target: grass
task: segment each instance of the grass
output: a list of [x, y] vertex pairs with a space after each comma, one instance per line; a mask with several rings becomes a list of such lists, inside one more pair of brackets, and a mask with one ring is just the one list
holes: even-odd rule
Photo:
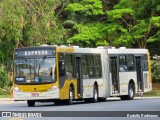
[[[155, 82], [157, 83], [152, 83], [152, 91], [145, 93], [144, 92], [144, 96], [160, 96], [160, 82]], [[160, 60], [151, 60], [151, 64], [155, 62], [156, 62], [156, 66], [157, 64], [160, 68]]]
[[0, 89], [0, 98], [9, 98], [10, 96], [11, 95], [7, 92], [5, 92]]
[[10, 98], [10, 95], [0, 95], [0, 98]]
[[148, 97], [153, 96], [160, 96], [160, 82], [156, 83], [152, 83], [152, 91], [145, 93], [144, 92], [144, 96]]

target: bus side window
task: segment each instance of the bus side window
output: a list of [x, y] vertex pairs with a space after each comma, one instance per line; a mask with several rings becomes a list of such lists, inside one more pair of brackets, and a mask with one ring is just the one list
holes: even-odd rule
[[148, 71], [148, 61], [146, 60], [144, 60], [142, 64], [143, 68], [143, 71]]
[[64, 77], [65, 75], [65, 68], [64, 61], [59, 61], [58, 65], [59, 67], [59, 75], [60, 77]]
[[83, 78], [85, 79], [89, 78], [89, 68], [87, 64], [87, 55], [85, 54], [86, 55], [82, 55], [82, 70]]
[[124, 55], [120, 55], [119, 58], [119, 71], [122, 72], [127, 71], [127, 67], [126, 56]]
[[128, 71], [134, 71], [135, 70], [135, 66], [134, 57], [133, 55], [127, 55], [127, 59]]
[[144, 55], [142, 58], [142, 65], [143, 71], [148, 71], [148, 64], [147, 55]]
[[74, 67], [75, 63], [74, 65], [74, 58], [72, 54], [65, 54], [65, 74], [68, 79], [71, 79], [76, 77]]

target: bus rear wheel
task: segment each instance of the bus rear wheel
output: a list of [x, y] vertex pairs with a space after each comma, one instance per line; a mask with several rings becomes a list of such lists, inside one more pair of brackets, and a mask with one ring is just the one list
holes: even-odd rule
[[95, 103], [98, 102], [98, 89], [96, 88], [99, 88], [95, 85], [94, 84], [93, 93], [93, 97], [92, 101]]
[[134, 98], [134, 94], [135, 94], [134, 90], [134, 86], [131, 84], [129, 84], [128, 89], [128, 95], [121, 96], [121, 100], [133, 100]]
[[27, 100], [28, 107], [34, 107], [35, 105], [35, 101], [31, 100]]
[[73, 104], [74, 96], [74, 91], [72, 87], [70, 85], [69, 92], [69, 99], [67, 100], [67, 104], [72, 105]]
[[128, 93], [128, 100], [133, 100], [134, 98], [134, 86], [131, 84], [129, 84]]

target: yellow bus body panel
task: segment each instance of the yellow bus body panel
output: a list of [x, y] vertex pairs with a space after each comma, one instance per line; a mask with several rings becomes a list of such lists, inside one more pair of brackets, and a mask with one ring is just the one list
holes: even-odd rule
[[73, 53], [74, 52], [74, 48], [70, 47], [58, 47], [57, 50], [57, 52], [64, 52], [64, 53], [66, 52], [71, 53], [69, 52]]
[[72, 83], [74, 87], [74, 99], [78, 99], [77, 93], [78, 95], [77, 90], [77, 80], [65, 80], [64, 86], [60, 89], [60, 99], [62, 100], [69, 99], [69, 88]]
[[25, 92], [44, 92], [51, 88], [53, 85], [54, 84], [45, 84], [41, 85], [16, 85], [19, 89]]
[[152, 78], [151, 65], [150, 67], [151, 64], [150, 59], [150, 55], [148, 49], [147, 51], [148, 63], [149, 76], [150, 83], [151, 81], [152, 83]]

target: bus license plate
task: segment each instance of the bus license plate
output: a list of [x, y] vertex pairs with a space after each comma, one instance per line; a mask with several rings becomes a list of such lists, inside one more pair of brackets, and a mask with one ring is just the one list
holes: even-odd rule
[[38, 97], [39, 95], [39, 93], [32, 93], [32, 97]]

